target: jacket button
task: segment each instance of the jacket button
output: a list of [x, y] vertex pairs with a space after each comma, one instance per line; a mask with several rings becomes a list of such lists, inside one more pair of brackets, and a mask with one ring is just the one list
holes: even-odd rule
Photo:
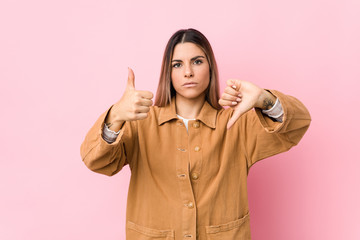
[[198, 146], [197, 146], [193, 149], [197, 152], [200, 151], [200, 147]]
[[191, 176], [193, 180], [197, 180], [199, 178], [199, 174], [195, 172], [194, 171], [191, 175]]
[[199, 128], [200, 125], [199, 122], [195, 122], [193, 125], [194, 128]]
[[193, 208], [194, 206], [195, 205], [191, 202], [190, 202], [187, 204], [188, 208]]

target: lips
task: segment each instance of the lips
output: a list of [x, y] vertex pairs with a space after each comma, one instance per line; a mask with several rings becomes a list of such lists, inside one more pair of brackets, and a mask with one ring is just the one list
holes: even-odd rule
[[182, 85], [182, 86], [187, 87], [193, 87], [197, 85], [199, 83], [193, 82], [187, 82]]

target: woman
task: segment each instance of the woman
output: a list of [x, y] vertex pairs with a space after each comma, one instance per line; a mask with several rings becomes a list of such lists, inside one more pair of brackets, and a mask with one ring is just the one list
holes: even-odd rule
[[[111, 176], [120, 171], [128, 163], [131, 170], [131, 177], [128, 195], [126, 223], [126, 239], [218, 239], [227, 240], [250, 239], [249, 210], [247, 196], [247, 177], [250, 167], [259, 160], [288, 150], [298, 143], [310, 125], [310, 115], [302, 103], [295, 98], [274, 90], [265, 90], [249, 82], [235, 79], [229, 79], [224, 92], [219, 100], [218, 74], [216, 62], [210, 44], [203, 34], [194, 29], [178, 30], [170, 39], [166, 47], [162, 63], [160, 79], [154, 106], [152, 100], [153, 96], [152, 92], [135, 90], [134, 73], [129, 69], [128, 83], [122, 98], [107, 111], [102, 114], [90, 130], [81, 146], [81, 156], [88, 168], [96, 172]], [[221, 106], [231, 106], [225, 110]]]

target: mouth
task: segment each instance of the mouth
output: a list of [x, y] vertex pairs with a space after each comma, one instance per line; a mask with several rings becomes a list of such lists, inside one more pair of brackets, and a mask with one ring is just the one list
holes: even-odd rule
[[199, 83], [193, 82], [187, 82], [182, 85], [184, 87], [194, 87]]

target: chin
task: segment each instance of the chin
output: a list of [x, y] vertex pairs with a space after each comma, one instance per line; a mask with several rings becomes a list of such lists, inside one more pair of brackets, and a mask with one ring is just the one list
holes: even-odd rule
[[183, 98], [190, 99], [188, 100], [192, 99], [191, 100], [201, 99], [205, 97], [205, 94], [203, 93], [192, 93], [189, 92], [185, 93], [178, 93], [178, 95], [179, 95]]

